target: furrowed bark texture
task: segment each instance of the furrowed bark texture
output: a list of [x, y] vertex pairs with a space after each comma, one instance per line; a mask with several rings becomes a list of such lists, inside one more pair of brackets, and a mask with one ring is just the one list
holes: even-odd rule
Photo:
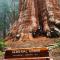
[[10, 34], [11, 32], [14, 36], [13, 37], [17, 34], [19, 33], [20, 35], [21, 32], [26, 33], [28, 33], [32, 31], [36, 31], [38, 28], [38, 26], [42, 26], [43, 31], [46, 32], [51, 31], [52, 26], [54, 28], [60, 33], [60, 26], [59, 28], [60, 22], [60, 8], [58, 0], [19, 0], [19, 17], [18, 21], [16, 21], [10, 29]]

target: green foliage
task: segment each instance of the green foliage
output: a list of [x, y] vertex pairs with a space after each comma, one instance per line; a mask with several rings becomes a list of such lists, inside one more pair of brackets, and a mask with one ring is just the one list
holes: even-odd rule
[[59, 48], [60, 48], [60, 41], [58, 41], [56, 42]]
[[0, 51], [0, 56], [3, 56], [4, 54], [4, 52]]
[[5, 46], [5, 43], [3, 38], [0, 38], [0, 51], [4, 51], [3, 50]]
[[48, 46], [49, 49], [53, 49], [60, 48], [60, 39], [55, 39], [55, 43], [51, 45]]

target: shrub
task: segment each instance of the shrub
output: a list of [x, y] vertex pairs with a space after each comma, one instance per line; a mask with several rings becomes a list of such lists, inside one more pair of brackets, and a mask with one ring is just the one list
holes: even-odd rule
[[3, 38], [0, 38], [0, 51], [4, 51], [3, 50], [5, 46], [5, 43]]

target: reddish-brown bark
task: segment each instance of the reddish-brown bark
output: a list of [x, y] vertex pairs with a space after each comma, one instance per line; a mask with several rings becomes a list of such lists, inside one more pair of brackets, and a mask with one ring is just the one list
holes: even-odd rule
[[24, 33], [28, 33], [34, 31], [36, 31], [38, 28], [38, 26], [42, 26], [43, 30], [43, 32], [50, 32], [51, 31], [51, 27], [52, 27], [56, 26], [53, 24], [58, 24], [59, 23], [60, 25], [60, 9], [58, 5], [58, 1], [56, 0], [24, 0], [26, 1], [22, 0], [19, 0], [19, 18], [17, 22], [15, 22], [10, 30], [10, 34], [11, 33], [15, 36], [17, 34]]

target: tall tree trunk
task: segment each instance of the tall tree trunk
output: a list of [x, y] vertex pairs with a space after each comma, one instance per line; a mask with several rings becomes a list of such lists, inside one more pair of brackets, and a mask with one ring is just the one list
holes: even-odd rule
[[[30, 27], [32, 31], [33, 30], [37, 30], [38, 20], [38, 13], [37, 4], [37, 0], [33, 1], [35, 0], [21, 0], [19, 5], [20, 7], [19, 11], [20, 9], [20, 14], [18, 22], [19, 21], [24, 21], [22, 22], [27, 21], [25, 22], [30, 21], [28, 23], [30, 24], [31, 23]], [[24, 4], [25, 4], [25, 5], [24, 6]]]

